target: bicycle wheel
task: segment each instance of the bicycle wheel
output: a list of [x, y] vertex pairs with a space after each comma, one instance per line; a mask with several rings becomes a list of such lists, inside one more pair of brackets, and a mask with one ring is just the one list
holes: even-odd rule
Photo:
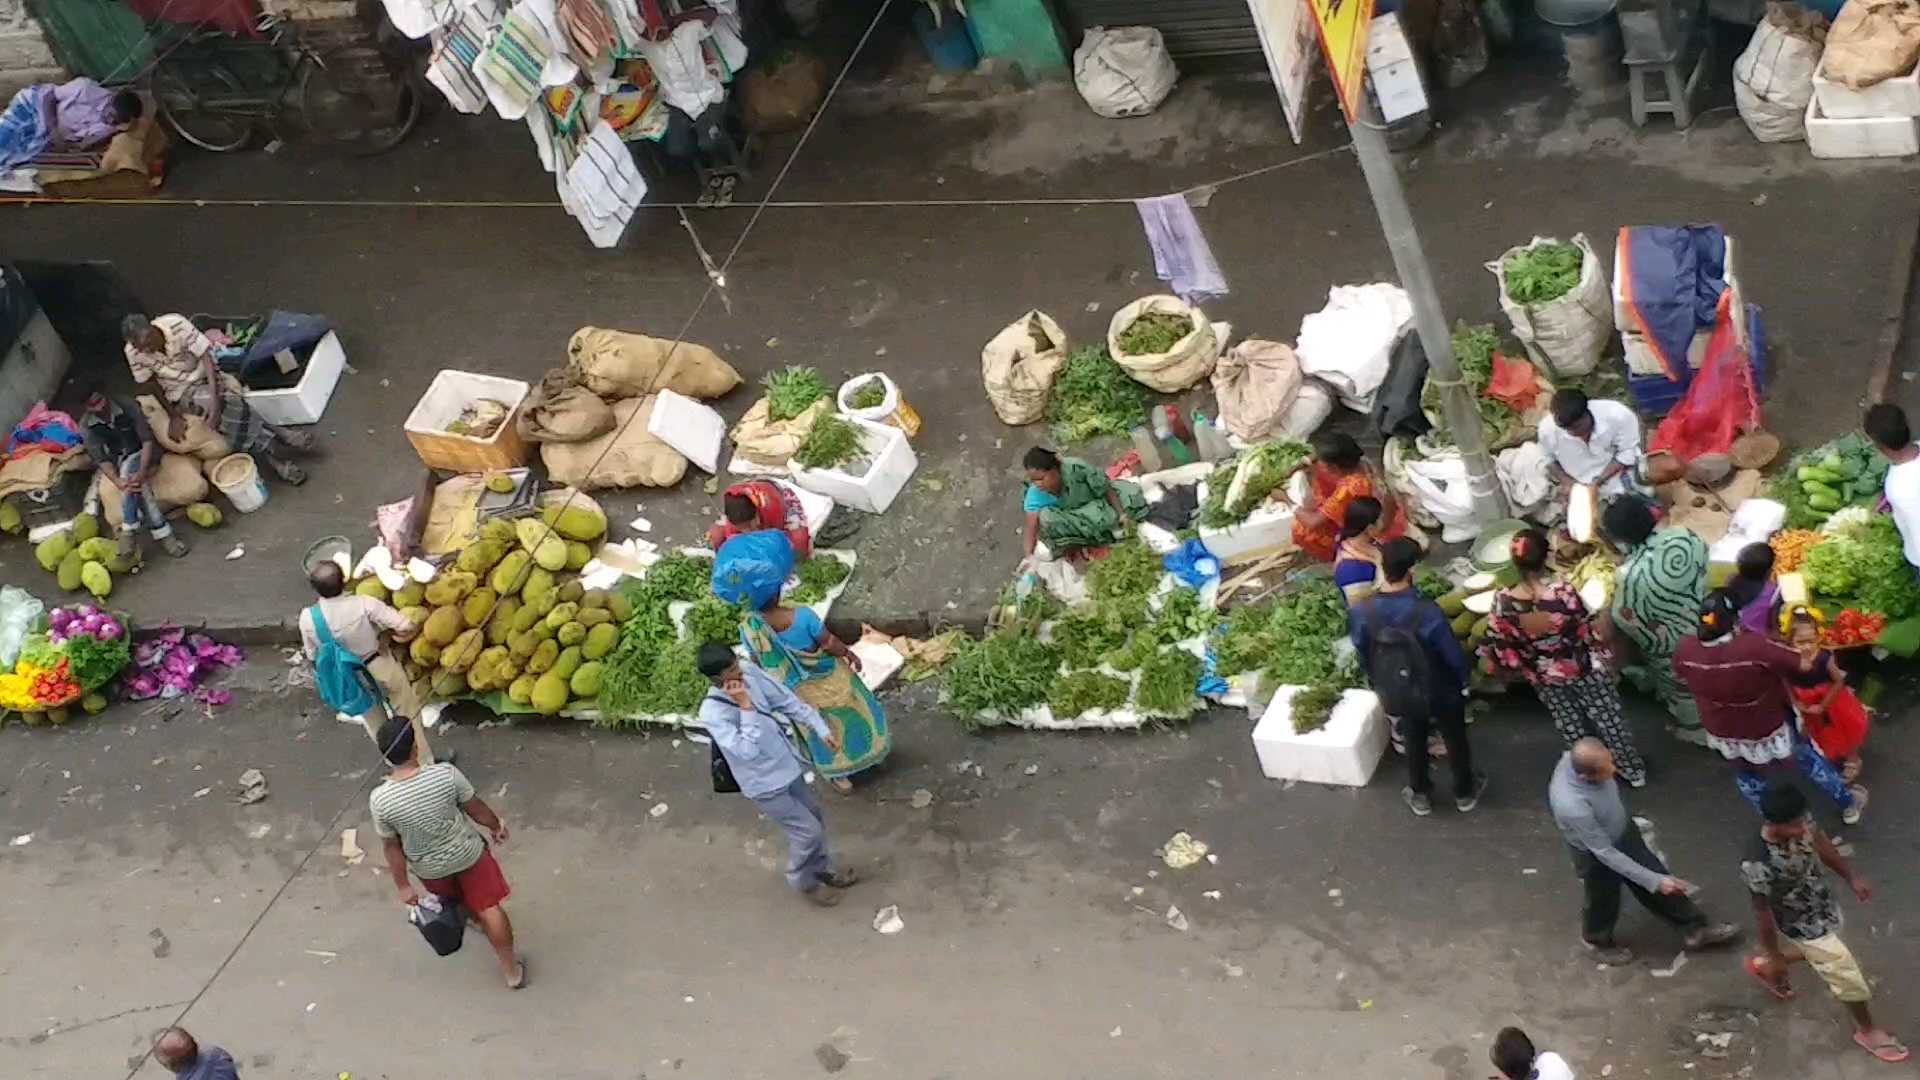
[[221, 67], [207, 67], [196, 70], [193, 79], [172, 65], [162, 65], [153, 72], [152, 89], [160, 114], [170, 128], [189, 143], [211, 152], [229, 152], [245, 146], [254, 132], [251, 117], [222, 106], [221, 99], [234, 100], [244, 99], [248, 94], [235, 77]]
[[394, 87], [358, 85], [315, 59], [306, 64], [302, 74], [298, 100], [302, 119], [309, 130], [357, 156], [373, 156], [393, 149], [411, 133], [420, 114], [420, 97], [412, 79], [402, 77]]

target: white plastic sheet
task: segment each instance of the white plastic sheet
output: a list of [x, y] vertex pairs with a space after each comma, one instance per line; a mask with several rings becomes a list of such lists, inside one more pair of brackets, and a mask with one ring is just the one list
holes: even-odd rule
[[1332, 287], [1325, 308], [1302, 318], [1295, 351], [1303, 371], [1332, 386], [1344, 405], [1359, 412], [1371, 413], [1376, 393], [1389, 372], [1393, 346], [1412, 319], [1411, 303], [1405, 291], [1390, 282]]

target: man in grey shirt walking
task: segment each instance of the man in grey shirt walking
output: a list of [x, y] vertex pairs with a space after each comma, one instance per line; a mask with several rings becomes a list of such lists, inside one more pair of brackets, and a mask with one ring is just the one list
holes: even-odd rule
[[783, 731], [778, 719], [811, 729], [828, 748], [838, 751], [839, 740], [821, 714], [755, 665], [740, 665], [729, 646], [710, 642], [699, 649], [696, 666], [713, 685], [698, 709], [704, 728], [725, 759], [742, 794], [754, 802], [764, 816], [781, 827], [789, 840], [788, 882], [808, 901], [825, 908], [839, 904], [841, 892], [859, 879], [852, 870], [834, 871], [827, 847], [823, 814], [807, 785], [798, 752]]
[[1572, 851], [1575, 870], [1584, 882], [1583, 941], [1602, 963], [1623, 964], [1633, 961], [1633, 951], [1616, 943], [1612, 934], [1620, 912], [1620, 891], [1623, 884], [1647, 910], [1686, 932], [1685, 947], [1690, 950], [1724, 944], [1737, 938], [1740, 930], [1731, 923], [1713, 923], [1689, 897], [1696, 887], [1674, 876], [1650, 849], [1620, 798], [1612, 755], [1598, 738], [1580, 738], [1559, 761], [1548, 789], [1553, 818]]

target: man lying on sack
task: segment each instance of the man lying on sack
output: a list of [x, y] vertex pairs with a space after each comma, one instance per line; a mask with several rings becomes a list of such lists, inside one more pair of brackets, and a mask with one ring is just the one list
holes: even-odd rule
[[228, 441], [235, 451], [255, 455], [282, 480], [298, 486], [307, 479], [304, 470], [287, 459], [287, 454], [312, 450], [311, 436], [268, 425], [246, 402], [243, 387], [234, 376], [217, 371], [212, 342], [181, 314], [167, 314], [150, 319], [142, 314], [128, 314], [122, 322], [125, 352], [135, 383], [156, 385], [159, 401], [169, 420], [167, 437], [177, 444], [185, 439], [187, 417], [199, 417]]

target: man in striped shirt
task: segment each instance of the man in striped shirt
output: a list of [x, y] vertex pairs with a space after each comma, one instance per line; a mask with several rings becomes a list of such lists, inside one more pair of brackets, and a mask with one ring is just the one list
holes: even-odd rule
[[431, 894], [460, 902], [481, 927], [495, 951], [507, 988], [520, 990], [527, 982], [526, 964], [515, 955], [512, 925], [500, 905], [511, 891], [488, 846], [467, 819], [488, 830], [494, 845], [506, 842], [509, 828], [477, 794], [471, 782], [451, 763], [420, 765], [410, 719], [395, 715], [380, 728], [379, 743], [392, 768], [388, 778], [371, 793], [369, 802], [375, 833], [382, 838], [386, 862], [402, 903], [411, 908], [421, 901], [409, 878], [409, 868]]

